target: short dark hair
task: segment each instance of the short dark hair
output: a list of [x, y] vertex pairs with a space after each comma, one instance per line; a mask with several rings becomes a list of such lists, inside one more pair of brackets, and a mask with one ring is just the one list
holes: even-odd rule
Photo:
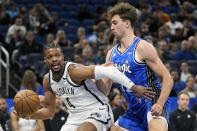
[[190, 97], [188, 93], [189, 92], [184, 91], [180, 91], [178, 94], [178, 100], [179, 100], [181, 95], [184, 94], [188, 96], [189, 97]]
[[136, 8], [129, 4], [130, 3], [121, 2], [117, 4], [113, 7], [114, 8], [109, 9], [108, 14], [110, 18], [110, 19], [115, 15], [119, 15], [121, 19], [126, 20], [130, 20], [132, 28], [133, 27], [134, 27], [137, 21], [137, 17]]
[[52, 44], [47, 44], [44, 46], [43, 53], [45, 57], [45, 51], [51, 48], [59, 48], [62, 53], [62, 50], [59, 44], [58, 44], [50, 43]]

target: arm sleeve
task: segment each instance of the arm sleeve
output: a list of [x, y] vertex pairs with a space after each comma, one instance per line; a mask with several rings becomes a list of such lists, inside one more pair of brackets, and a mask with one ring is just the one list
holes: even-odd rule
[[95, 69], [95, 78], [96, 80], [104, 78], [108, 78], [114, 81], [115, 82], [116, 82], [123, 85], [124, 86], [129, 89], [131, 89], [134, 84], [132, 81], [116, 68], [113, 66], [96, 66]]

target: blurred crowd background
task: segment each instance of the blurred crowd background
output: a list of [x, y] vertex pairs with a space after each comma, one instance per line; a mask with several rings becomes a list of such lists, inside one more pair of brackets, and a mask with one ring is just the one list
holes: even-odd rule
[[[153, 44], [157, 51], [159, 56], [172, 76], [174, 81], [173, 89], [170, 95], [174, 101], [174, 107], [171, 109], [175, 109], [177, 105], [177, 94], [183, 90], [188, 92], [192, 101], [189, 106], [191, 108], [197, 100], [196, 101], [197, 93], [197, 1], [193, 0], [0, 0], [0, 46], [9, 52], [9, 65], [10, 73], [9, 93], [6, 97], [5, 80], [6, 82], [6, 72], [4, 69], [0, 71], [2, 78], [1, 78], [2, 83], [0, 86], [0, 96], [6, 99], [9, 107], [13, 105], [12, 100], [17, 91], [24, 89], [32, 89], [40, 95], [44, 95], [42, 84], [43, 75], [49, 71], [43, 60], [43, 54], [42, 50], [44, 45], [52, 43], [59, 44], [62, 48], [66, 60], [72, 61], [86, 65], [95, 64], [103, 64], [105, 61], [105, 57], [107, 52], [116, 42], [112, 33], [110, 30], [110, 21], [107, 15], [107, 10], [118, 2], [128, 2], [137, 8], [138, 21], [135, 27], [135, 34]], [[116, 84], [113, 84], [111, 92], [109, 96], [110, 103], [113, 108], [124, 105], [123, 99], [118, 89]], [[0, 53], [2, 60], [6, 62], [6, 57], [1, 53]]]

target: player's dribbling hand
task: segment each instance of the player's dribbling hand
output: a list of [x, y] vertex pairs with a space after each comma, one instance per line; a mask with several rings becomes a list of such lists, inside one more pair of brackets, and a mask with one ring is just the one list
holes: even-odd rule
[[135, 84], [132, 88], [132, 90], [136, 96], [140, 98], [141, 97], [143, 97], [149, 100], [153, 100], [152, 99], [154, 96], [154, 92], [150, 91], [153, 89], [151, 87], [147, 87], [147, 88], [142, 86], [136, 85]]
[[151, 111], [150, 111], [153, 116], [157, 116], [161, 115], [161, 114], [163, 110], [163, 106], [157, 103], [153, 105]]
[[13, 113], [19, 117], [20, 118], [22, 118], [28, 120], [30, 119], [30, 116], [25, 116], [22, 114], [18, 113], [14, 110], [13, 109]]

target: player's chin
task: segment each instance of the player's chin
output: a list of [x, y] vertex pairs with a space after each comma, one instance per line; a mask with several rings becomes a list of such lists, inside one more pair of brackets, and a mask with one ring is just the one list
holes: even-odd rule
[[59, 73], [60, 72], [60, 68], [54, 68], [52, 67], [51, 69], [53, 73]]

